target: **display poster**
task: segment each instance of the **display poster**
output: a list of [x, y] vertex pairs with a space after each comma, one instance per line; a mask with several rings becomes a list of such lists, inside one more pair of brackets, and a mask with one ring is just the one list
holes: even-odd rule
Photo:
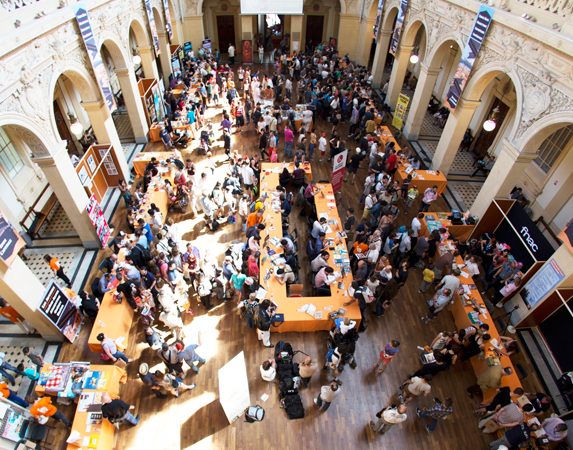
[[103, 97], [111, 113], [116, 109], [116, 105], [108, 76], [98, 47], [92, 29], [87, 8], [84, 3], [77, 3], [72, 5], [85, 46], [94, 70], [94, 74], [102, 91]]
[[379, 0], [376, 16], [373, 30], [373, 34], [374, 42], [377, 43], [377, 38], [380, 25], [382, 18], [382, 13], [384, 4], [384, 0]]
[[211, 39], [206, 39], [202, 41], [202, 46], [204, 49], [208, 49], [211, 50], [212, 48]]
[[172, 57], [171, 60], [172, 69], [173, 71], [173, 75], [176, 79], [181, 78], [181, 67], [179, 57], [177, 54], [176, 56]]
[[396, 56], [398, 44], [403, 26], [403, 24], [408, 4], [408, 0], [401, 0], [400, 7], [396, 20], [396, 24], [393, 33], [389, 50], [392, 55]]
[[333, 37], [330, 37], [329, 41], [329, 45], [333, 48], [336, 49], [337, 47], [337, 39]]
[[170, 0], [163, 0], [164, 9], [166, 21], [166, 31], [168, 32], [170, 40], [174, 39], [173, 38], [173, 31], [171, 21], [169, 6], [168, 1]]
[[245, 64], [252, 64], [253, 62], [253, 54], [252, 41], [250, 40], [243, 40], [242, 43], [242, 63]]
[[218, 370], [219, 392], [219, 399], [225, 413], [230, 424], [235, 421], [251, 406], [250, 401], [249, 383], [243, 350], [238, 355]]
[[481, 5], [475, 20], [468, 40], [465, 46], [458, 66], [448, 92], [445, 104], [450, 110], [454, 110], [457, 104], [468, 79], [473, 65], [482, 45], [494, 15], [494, 9], [485, 5]]
[[87, 163], [92, 174], [95, 173], [96, 169], [97, 169], [97, 165], [93, 156], [93, 155], [90, 154], [87, 158]]
[[9, 266], [17, 255], [19, 250], [25, 245], [25, 241], [21, 238], [19, 234], [3, 214], [0, 210], [0, 258]]
[[105, 248], [109, 240], [111, 233], [110, 227], [109, 226], [100, 207], [99, 203], [94, 194], [90, 198], [86, 207], [86, 210], [91, 221], [95, 228], [99, 238], [102, 243], [102, 247]]
[[76, 306], [54, 279], [51, 279], [49, 285], [44, 293], [40, 303], [39, 309], [64, 335], [69, 341], [73, 343], [78, 333], [82, 321], [82, 317]]
[[186, 56], [192, 49], [192, 45], [191, 41], [188, 41], [184, 43], [184, 52]]
[[161, 53], [160, 48], [159, 42], [159, 38], [154, 17], [150, 0], [145, 0], [145, 5], [152, 36], [155, 50], [157, 57]]
[[111, 149], [109, 152], [105, 149], [100, 148], [99, 150], [100, 156], [103, 160], [104, 162], [104, 166], [108, 175], [119, 175], [118, 171], [111, 154]]
[[410, 99], [407, 95], [399, 94], [398, 102], [397, 103], [393, 118], [392, 125], [396, 128], [400, 130], [403, 124], [403, 122], [407, 109]]
[[529, 308], [533, 307], [551, 291], [565, 277], [564, 273], [555, 260], [551, 259], [532, 277], [524, 287], [522, 292], [522, 296]]
[[345, 172], [348, 150], [346, 150], [334, 156], [333, 161], [333, 166], [332, 185], [334, 193], [340, 192], [342, 187], [344, 172]]

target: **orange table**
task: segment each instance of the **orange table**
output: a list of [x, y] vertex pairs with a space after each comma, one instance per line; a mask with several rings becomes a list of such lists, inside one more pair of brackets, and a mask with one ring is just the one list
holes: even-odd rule
[[438, 220], [440, 221], [443, 227], [449, 230], [450, 233], [457, 239], [469, 239], [472, 232], [476, 225], [453, 225], [451, 221], [447, 219], [440, 220], [438, 214], [442, 214], [451, 215], [450, 213], [439, 213], [431, 212], [429, 213], [423, 213], [426, 217], [421, 220], [421, 226], [420, 235], [425, 236], [430, 236], [430, 231], [427, 225], [426, 218], [428, 215], [434, 216]]
[[[351, 298], [343, 295], [353, 281], [352, 275], [348, 274], [340, 281], [345, 283], [345, 290], [338, 289], [336, 284], [331, 285], [331, 297], [303, 297], [287, 298], [286, 285], [281, 285], [272, 274], [269, 280], [268, 297], [272, 294], [272, 299], [279, 307], [277, 312], [284, 314], [284, 323], [277, 327], [272, 327], [271, 331], [280, 332], [305, 332], [325, 330], [330, 330], [334, 324], [327, 316], [332, 311], [336, 311]], [[273, 211], [267, 199], [264, 217], [268, 234], [272, 237], [282, 238], [282, 229], [281, 214]], [[271, 172], [265, 173], [282, 164], [263, 163], [261, 175], [261, 191], [267, 191], [269, 198], [272, 198], [271, 193], [278, 184], [279, 173]], [[338, 215], [336, 207], [329, 209], [327, 195], [333, 195], [331, 184], [323, 185], [324, 198], [319, 194], [315, 197], [318, 214], [327, 212], [330, 218], [337, 218], [340, 230], [342, 225]], [[309, 302], [317, 306], [316, 311], [323, 311], [323, 319], [316, 319], [305, 313], [297, 310]], [[345, 315], [360, 324], [361, 316], [357, 302], [345, 308], [347, 311]], [[260, 282], [262, 286], [266, 288], [264, 277], [268, 269], [274, 267], [268, 259], [261, 267], [261, 275]], [[345, 240], [335, 245], [337, 249], [347, 250]], [[336, 237], [334, 226], [332, 226], [334, 232], [326, 235], [332, 242]], [[269, 242], [269, 247], [279, 253], [283, 253], [281, 248], [276, 248]], [[337, 271], [341, 270], [336, 267], [331, 256], [329, 263]], [[264, 232], [260, 235], [264, 240], [266, 236]], [[331, 311], [323, 309], [332, 307]], [[307, 174], [311, 172], [309, 167]]]
[[[457, 329], [470, 327], [472, 323], [468, 315], [474, 308], [465, 306], [456, 291], [454, 304], [451, 309]], [[522, 386], [515, 369], [509, 357], [502, 355], [500, 359], [502, 367], [511, 367], [513, 370], [513, 374], [508, 376], [503, 376], [501, 386], [509, 386], [512, 391], [516, 388]], [[489, 312], [485, 315], [480, 313], [479, 317], [482, 322], [489, 325], [488, 334], [499, 342], [499, 334]], [[488, 369], [486, 361], [478, 359], [477, 355], [470, 359], [476, 377]], [[496, 389], [491, 389], [484, 393], [484, 402], [490, 402], [496, 394]], [[478, 304], [484, 304], [478, 289], [471, 289], [471, 296], [476, 299]], [[474, 282], [470, 276], [466, 277], [460, 276], [461, 285], [474, 285]], [[464, 264], [461, 257], [457, 257], [456, 262], [460, 266]], [[440, 245], [437, 253], [441, 254], [445, 253]], [[486, 351], [493, 346], [486, 345]]]
[[[272, 170], [280, 169], [280, 172], [275, 174], [271, 173], [269, 175], [276, 175], [277, 183], [274, 185], [267, 179], [261, 181], [260, 186], [266, 182], [267, 182], [267, 186], [260, 191], [266, 190], [270, 198], [270, 192], [274, 190], [279, 184], [278, 179], [284, 168], [286, 168], [292, 174], [295, 169], [295, 164], [291, 162], [286, 164], [280, 163], [264, 163], [264, 169], [261, 170], [265, 172]], [[311, 168], [310, 163], [305, 161], [300, 167], [305, 170], [305, 175], [308, 182], [312, 181], [312, 172]]]
[[105, 293], [105, 294], [88, 340], [88, 344], [92, 352], [100, 353], [102, 350], [101, 342], [97, 340], [98, 334], [105, 333], [107, 337], [115, 341], [120, 336], [124, 337], [123, 347], [127, 347], [127, 342], [134, 315], [134, 311], [126, 300], [124, 299], [121, 304], [113, 301], [113, 293], [117, 290], [113, 289]]
[[160, 161], [178, 158], [178, 155], [174, 152], [141, 152], [136, 154], [133, 161], [134, 169], [138, 177], [139, 176], [143, 176], [145, 168], [149, 163], [153, 157]]
[[[158, 123], [153, 123], [150, 129], [150, 140], [153, 142], [157, 142], [161, 140], [160, 133], [160, 127]], [[173, 129], [184, 130], [190, 130], [189, 124], [181, 121], [173, 121], [171, 124]]]
[[[107, 386], [107, 391], [112, 398], [119, 398], [119, 383], [125, 384], [127, 380], [127, 372], [122, 368], [111, 365], [92, 365], [89, 366], [91, 371], [111, 372], [111, 378]], [[47, 395], [57, 396], [57, 392], [49, 391], [47, 393], [44, 387], [36, 384], [35, 389], [36, 394], [41, 397]], [[44, 364], [40, 373], [48, 370], [54, 364]]]
[[[388, 142], [394, 142], [396, 152], [401, 149], [401, 148], [388, 127], [384, 126], [381, 127], [382, 132], [379, 138], [384, 147]], [[385, 149], [386, 148], [382, 147], [378, 150], [383, 153]]]
[[[441, 195], [445, 190], [447, 183], [447, 179], [442, 173], [438, 174], [431, 174], [430, 171], [419, 170], [415, 171], [418, 176], [412, 179], [412, 185], [417, 185], [419, 191], [422, 195], [427, 188], [432, 188], [435, 184], [438, 188], [438, 195]], [[400, 165], [394, 175], [395, 180], [399, 181], [400, 185], [402, 184], [403, 180], [407, 178], [406, 170], [407, 166]], [[420, 178], [421, 175], [423, 179]]]

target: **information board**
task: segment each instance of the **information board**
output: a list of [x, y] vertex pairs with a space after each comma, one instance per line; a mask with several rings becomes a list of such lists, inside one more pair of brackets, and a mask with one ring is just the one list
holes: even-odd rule
[[551, 258], [548, 263], [539, 270], [529, 281], [524, 287], [522, 292], [522, 296], [529, 307], [532, 307], [548, 294], [564, 277], [564, 273], [555, 260]]
[[73, 343], [77, 335], [82, 321], [82, 317], [74, 303], [69, 298], [61, 287], [57, 283], [54, 279], [51, 279], [49, 284], [41, 300], [39, 309], [64, 335], [69, 341]]

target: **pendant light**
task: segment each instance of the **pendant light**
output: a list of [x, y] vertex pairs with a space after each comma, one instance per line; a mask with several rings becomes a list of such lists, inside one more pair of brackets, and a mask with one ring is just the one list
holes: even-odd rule
[[67, 103], [66, 97], [62, 88], [60, 84], [60, 79], [58, 79], [58, 84], [60, 91], [65, 103], [70, 124], [70, 130], [72, 134], [79, 138], [83, 133], [84, 130], [82, 125], [76, 117], [73, 111], [69, 107]]
[[[491, 132], [496, 128], [497, 124], [498, 116], [500, 112], [499, 106], [496, 106], [491, 112], [489, 117], [483, 124], [483, 129], [487, 132]], [[502, 103], [505, 95], [509, 88], [510, 81], [509, 80], [502, 93], [502, 97], [499, 103]]]

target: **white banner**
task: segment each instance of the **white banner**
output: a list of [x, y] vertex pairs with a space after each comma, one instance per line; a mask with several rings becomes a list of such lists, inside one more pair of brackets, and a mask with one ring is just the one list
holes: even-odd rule
[[249, 383], [247, 375], [244, 353], [241, 352], [218, 371], [219, 385], [219, 392], [220, 402], [227, 417], [230, 423], [234, 422], [251, 406], [250, 402]]

